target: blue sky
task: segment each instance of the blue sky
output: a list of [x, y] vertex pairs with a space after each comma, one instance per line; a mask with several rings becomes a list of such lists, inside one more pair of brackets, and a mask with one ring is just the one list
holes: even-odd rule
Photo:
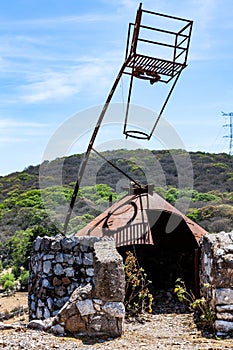
[[[84, 1], [70, 0], [0, 0], [0, 78], [1, 82], [0, 97], [0, 150], [1, 154], [0, 175], [23, 170], [26, 166], [39, 164], [49, 141], [59, 127], [75, 114], [86, 109], [103, 103], [123, 62], [124, 56], [128, 24], [134, 21], [139, 2], [132, 0], [88, 0]], [[142, 6], [146, 9], [194, 20], [194, 25], [187, 68], [183, 72], [175, 90], [164, 113], [164, 117], [177, 131], [187, 150], [192, 151], [200, 150], [208, 152], [228, 152], [229, 139], [223, 138], [229, 131], [221, 126], [228, 121], [221, 115], [221, 111], [229, 112], [233, 111], [233, 4], [231, 0], [144, 0]], [[149, 94], [146, 88], [142, 88], [139, 95], [141, 99], [134, 102], [157, 111], [157, 107], [154, 103], [153, 94]], [[115, 97], [115, 102], [122, 102], [124, 92], [121, 85]], [[94, 122], [87, 119], [85, 123], [87, 130], [91, 128]], [[80, 152], [85, 151], [88, 140], [84, 140]], [[80, 131], [77, 124], [77, 136]]]

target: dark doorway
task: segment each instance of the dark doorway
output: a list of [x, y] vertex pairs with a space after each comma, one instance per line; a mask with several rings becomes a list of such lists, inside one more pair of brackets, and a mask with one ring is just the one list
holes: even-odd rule
[[198, 245], [193, 235], [188, 226], [182, 217], [165, 211], [148, 210], [148, 217], [150, 224], [154, 245], [139, 245], [119, 247], [118, 250], [125, 260], [127, 250], [131, 251], [135, 254], [139, 264], [139, 266], [144, 268], [148, 274], [149, 279], [151, 279], [156, 290], [166, 289], [173, 289], [177, 278], [181, 278], [185, 281], [186, 287], [194, 292], [198, 281], [195, 281], [195, 269], [199, 268], [195, 265], [195, 249], [197, 249]]

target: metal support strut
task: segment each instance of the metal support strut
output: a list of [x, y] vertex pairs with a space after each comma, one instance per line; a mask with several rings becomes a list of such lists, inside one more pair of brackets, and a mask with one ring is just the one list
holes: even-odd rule
[[66, 234], [69, 222], [73, 209], [77, 196], [82, 178], [83, 178], [84, 173], [92, 148], [102, 122], [108, 108], [110, 102], [117, 86], [120, 80], [128, 60], [126, 60], [122, 66], [114, 83], [107, 98], [104, 106], [97, 122], [93, 133], [91, 137], [90, 141], [80, 168], [79, 173], [74, 189], [66, 217], [63, 229], [63, 235], [65, 236]]

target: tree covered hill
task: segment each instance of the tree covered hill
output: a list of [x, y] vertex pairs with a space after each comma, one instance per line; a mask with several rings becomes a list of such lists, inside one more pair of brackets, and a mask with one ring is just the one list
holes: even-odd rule
[[[178, 199], [181, 210], [183, 204], [187, 203], [187, 197], [190, 202], [187, 215], [210, 232], [215, 232], [233, 230], [233, 157], [226, 154], [213, 154], [202, 152], [192, 152], [188, 154], [183, 150], [163, 151], [148, 151], [140, 149], [131, 151], [122, 149], [102, 153], [105, 157], [134, 179], [144, 183], [149, 183], [154, 185], [157, 192], [172, 204], [176, 204]], [[54, 235], [62, 230], [61, 221], [51, 221], [48, 212], [55, 212], [69, 203], [83, 155], [79, 154], [49, 162], [45, 162], [40, 166], [30, 166], [22, 172], [16, 172], [0, 178], [0, 254], [6, 265], [12, 264], [17, 266], [23, 264], [26, 268], [31, 243], [36, 236]], [[87, 171], [88, 179], [85, 179], [80, 191], [78, 200], [74, 210], [75, 218], [71, 220], [69, 232], [73, 233], [82, 227], [99, 213], [98, 205], [103, 204], [107, 205], [111, 193], [114, 201], [124, 194], [129, 183], [128, 179], [108, 163], [93, 155], [90, 159]], [[190, 159], [187, 163], [187, 155]], [[46, 198], [46, 210], [44, 203]]]
[[[233, 191], [233, 157], [225, 153], [215, 154], [200, 152], [188, 152], [193, 170], [193, 188], [200, 192], [216, 191], [223, 192], [229, 192]], [[103, 155], [107, 157], [124, 171], [133, 177], [140, 177], [142, 173], [141, 169], [150, 168], [152, 163], [158, 162], [162, 170], [166, 177], [166, 186], [178, 187], [177, 174], [177, 167], [174, 161], [173, 155], [187, 156], [186, 152], [178, 150], [170, 151], [165, 150], [159, 151], [146, 151], [145, 157], [145, 150], [137, 149], [139, 150], [120, 150], [103, 152]], [[39, 165], [35, 166], [30, 166], [26, 168], [21, 172], [17, 172], [4, 176], [0, 176], [0, 201], [4, 200], [14, 191], [21, 193], [28, 190], [39, 188]], [[62, 165], [63, 177], [63, 184], [72, 186], [74, 181], [76, 181], [79, 167], [83, 156], [82, 154], [77, 154], [69, 157], [59, 158], [53, 161], [47, 163], [48, 186], [52, 186], [57, 178], [57, 173]], [[97, 172], [95, 168], [98, 164], [95, 161], [95, 156], [90, 159], [93, 175], [93, 185], [96, 181], [99, 183], [107, 183], [112, 189], [119, 178], [119, 172], [113, 168], [108, 164], [104, 163], [101, 169]], [[154, 176], [153, 180], [159, 181], [153, 184], [158, 187], [161, 181]]]

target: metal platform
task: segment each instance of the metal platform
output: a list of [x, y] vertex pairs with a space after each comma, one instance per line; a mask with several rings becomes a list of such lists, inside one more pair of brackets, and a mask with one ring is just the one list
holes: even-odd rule
[[[186, 67], [186, 64], [184, 63], [173, 62], [157, 58], [137, 54], [134, 56], [132, 56], [127, 64], [126, 68], [131, 68], [134, 70], [130, 73], [124, 72], [127, 74], [133, 75], [138, 78], [150, 80], [152, 84], [158, 81], [168, 83], [172, 79]], [[133, 72], [139, 72], [138, 76]], [[141, 70], [141, 75], [139, 74]], [[159, 80], [158, 78], [159, 75]]]
[[[129, 24], [126, 49], [125, 59], [113, 84], [98, 119], [85, 154], [80, 168], [78, 176], [72, 196], [64, 225], [64, 235], [66, 234], [68, 225], [79, 189], [91, 151], [94, 151], [94, 143], [103, 120], [119, 82], [124, 74], [129, 75], [130, 79], [123, 133], [127, 137], [149, 140], [151, 137], [158, 123], [167, 103], [183, 69], [187, 66], [187, 59], [193, 22], [189, 20], [142, 9], [142, 4], [140, 3], [136, 16], [135, 22]], [[152, 128], [149, 132], [140, 130], [129, 130], [127, 124], [132, 91], [134, 82], [136, 83], [139, 78], [151, 84], [164, 83], [168, 84], [172, 81], [168, 93]], [[157, 26], [144, 25], [144, 16], [149, 18], [149, 23], [158, 24]], [[130, 177], [125, 174], [126, 177]]]

